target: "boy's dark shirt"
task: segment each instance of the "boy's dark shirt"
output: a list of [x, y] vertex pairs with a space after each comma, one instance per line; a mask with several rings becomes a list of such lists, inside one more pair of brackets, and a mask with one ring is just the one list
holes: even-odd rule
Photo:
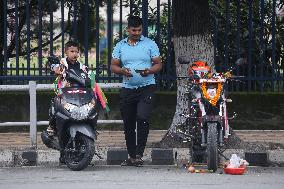
[[81, 73], [80, 64], [77, 60], [75, 63], [76, 64], [72, 64], [68, 59], [66, 60], [68, 65], [68, 70], [69, 70], [73, 69], [76, 73], [80, 75]]

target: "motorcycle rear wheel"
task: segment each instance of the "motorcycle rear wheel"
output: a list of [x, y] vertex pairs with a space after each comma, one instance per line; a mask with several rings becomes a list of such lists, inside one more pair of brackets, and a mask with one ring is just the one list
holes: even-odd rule
[[94, 140], [84, 135], [80, 134], [75, 137], [75, 150], [72, 150], [72, 143], [66, 146], [65, 151], [65, 162], [68, 168], [69, 168], [74, 171], [79, 171], [85, 168], [89, 165], [93, 158], [95, 151]]
[[212, 170], [214, 173], [217, 169], [218, 163], [218, 136], [217, 123], [208, 123], [207, 140], [207, 150], [206, 148], [207, 156], [207, 162], [208, 170]]

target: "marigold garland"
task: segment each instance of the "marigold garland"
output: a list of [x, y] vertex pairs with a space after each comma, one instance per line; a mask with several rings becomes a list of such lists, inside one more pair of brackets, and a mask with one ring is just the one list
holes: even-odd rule
[[221, 82], [218, 82], [218, 85], [216, 95], [212, 98], [210, 98], [210, 97], [207, 93], [206, 83], [202, 83], [201, 87], [204, 98], [208, 100], [213, 106], [216, 106], [218, 100], [221, 94], [223, 85]]

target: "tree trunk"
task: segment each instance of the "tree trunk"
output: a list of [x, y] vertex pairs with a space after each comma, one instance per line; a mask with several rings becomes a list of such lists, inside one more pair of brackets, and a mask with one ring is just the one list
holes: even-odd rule
[[[178, 57], [183, 56], [191, 62], [198, 60], [202, 60], [207, 62], [211, 67], [213, 72], [215, 70], [214, 63], [214, 48], [211, 37], [210, 30], [210, 22], [209, 5], [207, 0], [181, 0], [177, 1], [173, 1], [173, 26], [174, 34], [173, 41], [175, 54], [176, 70], [176, 76], [188, 76], [187, 69], [189, 65], [177, 63]], [[177, 80], [177, 100], [176, 111], [171, 125], [166, 134], [163, 138], [156, 146], [163, 147], [173, 147], [182, 146], [181, 141], [174, 135], [176, 126], [185, 122], [185, 118], [179, 115], [182, 114], [188, 114], [189, 108], [189, 104], [188, 95], [185, 94], [187, 89], [188, 81], [186, 80]]]
[[[0, 38], [0, 76], [3, 76], [3, 71], [4, 63], [3, 65], [4, 60], [3, 53], [4, 41], [3, 37], [1, 37]], [[4, 32], [4, 21], [3, 23], [4, 18], [4, 14], [2, 6], [3, 7], [4, 5], [2, 0], [0, 3], [0, 8], [1, 6], [0, 11], [0, 36], [2, 36], [2, 35]], [[1, 78], [0, 81], [0, 86], [3, 83]]]
[[[173, 41], [174, 45], [175, 53], [176, 61], [175, 59], [176, 64], [176, 68], [177, 76], [188, 76], [187, 71], [188, 65], [178, 63], [176, 59], [180, 56], [186, 56], [186, 58], [192, 62], [196, 60], [203, 60], [209, 63], [214, 71], [214, 50], [210, 35], [192, 35], [194, 36], [182, 37], [174, 37]], [[187, 80], [177, 80], [177, 99], [176, 110], [173, 119], [172, 123], [166, 134], [163, 138], [159, 144], [160, 147], [177, 147], [182, 145], [181, 141], [174, 137], [176, 135], [172, 135], [175, 131], [176, 126], [184, 123], [186, 119], [179, 114], [188, 114], [189, 108], [189, 103], [188, 96], [186, 93], [187, 88], [185, 87], [189, 84]]]
[[[3, 50], [0, 46], [0, 76], [3, 76], [4, 74], [4, 70], [3, 72], [4, 68], [4, 57], [2, 53]], [[3, 83], [3, 81], [1, 78], [0, 80], [0, 85], [4, 84]]]
[[[178, 57], [183, 56], [191, 62], [198, 60], [202, 60], [207, 62], [211, 66], [211, 70], [215, 73], [214, 56], [214, 48], [211, 36], [210, 29], [211, 28], [210, 23], [209, 4], [207, 0], [177, 0], [173, 2], [173, 26], [174, 34], [173, 41], [175, 54], [176, 72], [177, 76], [188, 76], [187, 69], [188, 65], [178, 63]], [[188, 95], [185, 94], [188, 81], [184, 80], [177, 80], [177, 100], [176, 111], [174, 115], [172, 123], [167, 132], [160, 142], [154, 145], [156, 147], [160, 147], [164, 148], [171, 147], [188, 147], [188, 144], [182, 142], [175, 134], [175, 130], [176, 126], [185, 122], [185, 119], [179, 114], [189, 114], [189, 102]], [[231, 130], [231, 135], [228, 142], [226, 144], [225, 148], [238, 148], [250, 151], [264, 151], [272, 147], [267, 147], [262, 144], [245, 142], [242, 140]]]

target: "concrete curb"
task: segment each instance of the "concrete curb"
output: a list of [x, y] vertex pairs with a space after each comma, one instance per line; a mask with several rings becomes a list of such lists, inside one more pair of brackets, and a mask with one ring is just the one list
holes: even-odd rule
[[[6, 149], [0, 152], [0, 167], [4, 167], [37, 166], [47, 166], [58, 165], [59, 152], [54, 150], [31, 150], [27, 149], [23, 150], [10, 150]], [[143, 159], [145, 164], [166, 165], [171, 165], [175, 164], [180, 165], [189, 163], [190, 157], [189, 150], [186, 148], [172, 148], [168, 149], [146, 148]], [[250, 157], [251, 165], [264, 166], [284, 166], [284, 150], [270, 150], [266, 152], [259, 155], [259, 153], [248, 153], [243, 150], [239, 149], [228, 149], [223, 153], [228, 159], [234, 153], [244, 159]], [[97, 152], [102, 156], [102, 160], [95, 155], [92, 161], [92, 164], [97, 165], [118, 165], [127, 158], [127, 152], [125, 148], [109, 148], [100, 148]], [[254, 162], [253, 157], [259, 157]], [[221, 162], [226, 160], [222, 157], [221, 158]], [[265, 156], [266, 158], [261, 158]]]

